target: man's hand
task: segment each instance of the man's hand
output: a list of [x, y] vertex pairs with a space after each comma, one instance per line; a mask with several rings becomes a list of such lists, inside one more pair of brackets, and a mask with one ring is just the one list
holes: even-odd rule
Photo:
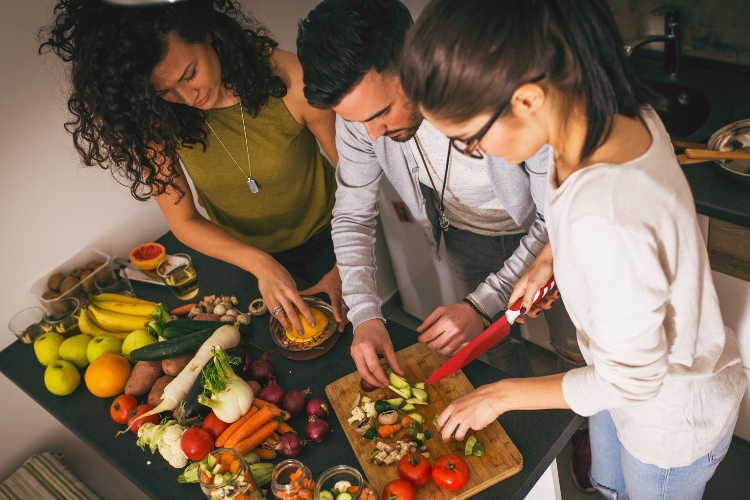
[[389, 379], [380, 364], [378, 354], [383, 355], [391, 369], [398, 375], [403, 376], [404, 372], [399, 365], [388, 333], [381, 319], [373, 319], [364, 322], [355, 329], [353, 342], [351, 348], [351, 353], [361, 377], [373, 385], [379, 387], [390, 385]]
[[319, 282], [310, 288], [300, 291], [300, 295], [313, 295], [321, 292], [326, 293], [329, 297], [334, 317], [338, 323], [338, 331], [342, 332], [348, 321], [346, 315], [347, 309], [342, 299], [342, 283], [337, 265], [334, 265], [333, 269], [326, 274]]
[[467, 345], [484, 331], [484, 323], [480, 315], [467, 304], [462, 302], [437, 308], [416, 330], [422, 334], [417, 340], [425, 343], [428, 347], [445, 355], [453, 355]]

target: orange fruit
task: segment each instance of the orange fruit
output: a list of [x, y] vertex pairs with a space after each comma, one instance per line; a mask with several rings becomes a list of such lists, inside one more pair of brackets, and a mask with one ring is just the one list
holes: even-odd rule
[[161, 244], [155, 243], [149, 243], [138, 246], [130, 252], [129, 257], [130, 261], [137, 267], [143, 270], [150, 271], [156, 269], [166, 256], [165, 248]]
[[101, 356], [93, 361], [87, 368], [84, 377], [86, 386], [92, 394], [98, 397], [112, 397], [122, 393], [129, 378], [131, 371], [131, 365], [124, 357], [118, 354], [110, 353]]

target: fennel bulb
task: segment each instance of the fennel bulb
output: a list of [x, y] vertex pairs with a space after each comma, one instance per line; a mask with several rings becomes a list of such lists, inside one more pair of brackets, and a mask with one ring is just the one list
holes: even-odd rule
[[199, 403], [211, 408], [217, 417], [224, 422], [233, 423], [249, 410], [254, 398], [253, 392], [247, 383], [233, 372], [231, 365], [240, 363], [239, 358], [230, 359], [221, 347], [217, 346], [213, 349], [214, 363], [203, 370], [204, 392], [198, 398]]

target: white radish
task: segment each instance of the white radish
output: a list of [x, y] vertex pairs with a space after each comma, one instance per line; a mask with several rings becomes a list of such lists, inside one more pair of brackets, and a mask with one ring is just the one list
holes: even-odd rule
[[239, 330], [234, 325], [224, 325], [217, 329], [201, 346], [187, 366], [165, 387], [160, 403], [157, 407], [133, 420], [124, 431], [118, 432], [117, 436], [129, 430], [133, 423], [147, 416], [174, 409], [181, 403], [195, 381], [200, 374], [203, 367], [213, 356], [212, 350], [216, 345], [225, 350], [237, 346], [241, 338]]

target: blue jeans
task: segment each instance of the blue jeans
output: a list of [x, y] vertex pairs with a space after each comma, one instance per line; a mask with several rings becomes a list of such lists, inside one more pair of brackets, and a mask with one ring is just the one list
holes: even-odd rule
[[701, 500], [705, 486], [728, 451], [737, 417], [716, 447], [709, 453], [687, 466], [665, 469], [641, 462], [630, 454], [621, 444], [617, 436], [615, 425], [609, 412], [605, 410], [588, 418], [592, 458], [590, 477], [592, 484], [606, 499], [619, 500]]
[[328, 226], [309, 238], [306, 242], [299, 246], [285, 251], [269, 254], [286, 268], [292, 276], [305, 281], [311, 285], [317, 284], [323, 276], [332, 270], [336, 262], [331, 233], [331, 225]]

